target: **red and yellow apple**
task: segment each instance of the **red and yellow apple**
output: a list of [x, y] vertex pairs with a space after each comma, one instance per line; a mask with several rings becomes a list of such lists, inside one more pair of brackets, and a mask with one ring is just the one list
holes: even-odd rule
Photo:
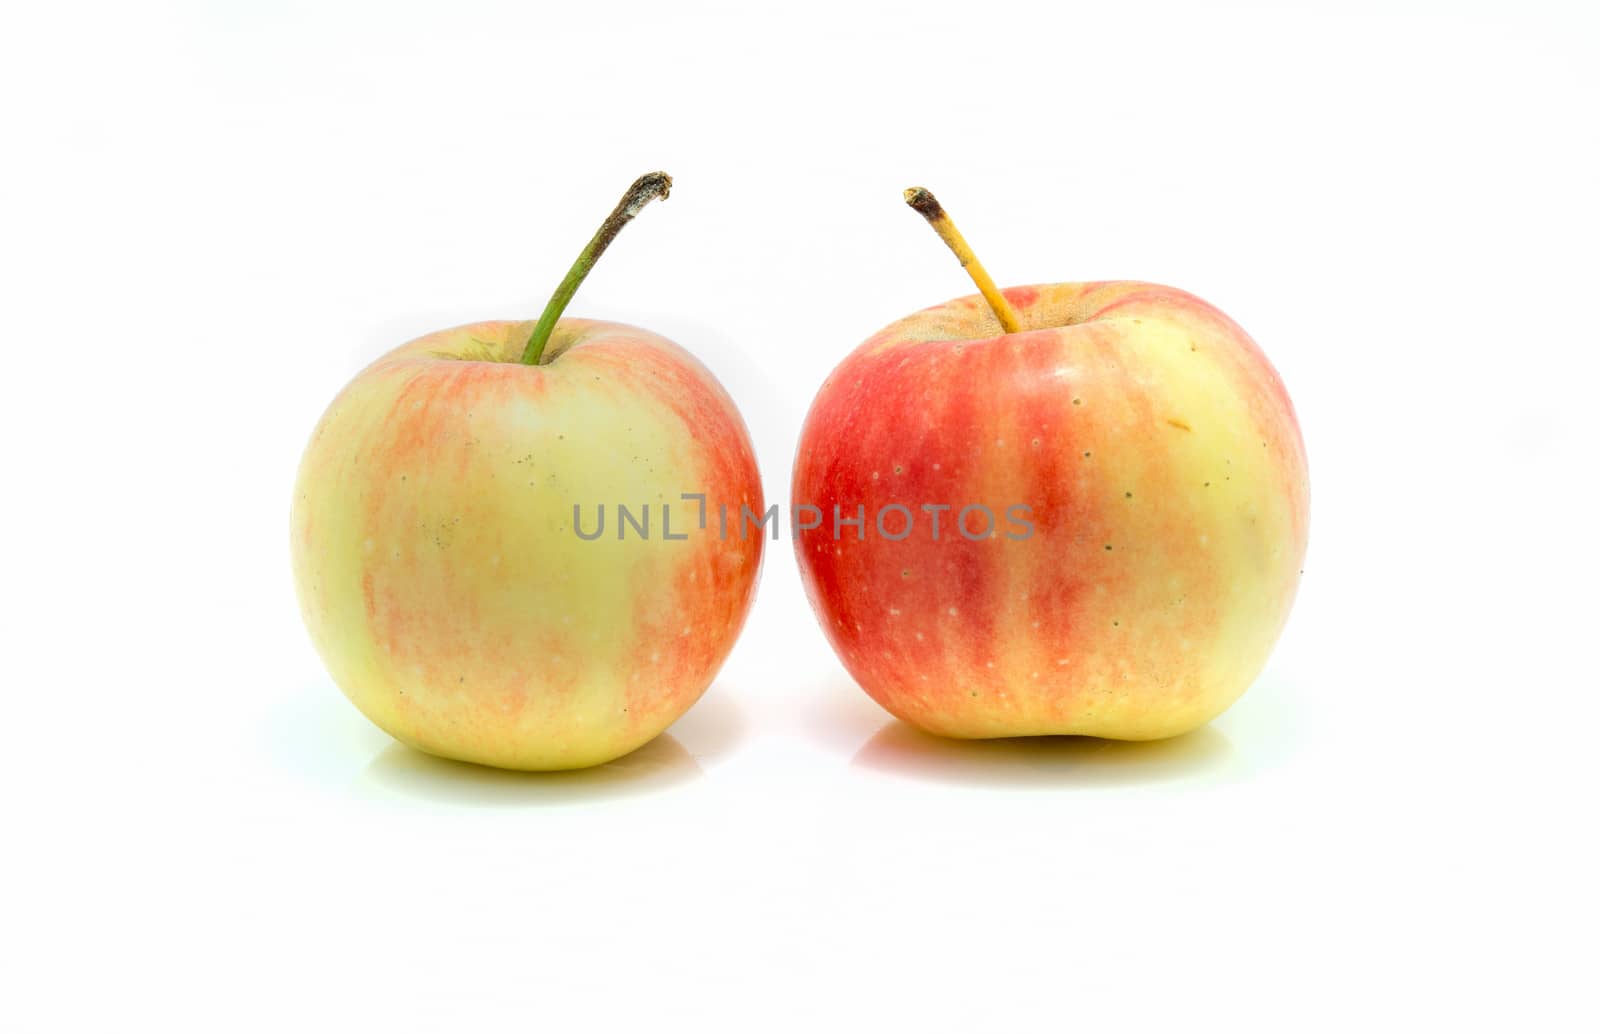
[[[752, 602], [762, 551], [761, 535], [723, 534], [701, 507], [762, 510], [762, 492], [749, 435], [732, 401], [706, 369], [682, 349], [656, 334], [620, 324], [551, 318], [543, 340], [534, 322], [484, 322], [432, 334], [400, 347], [362, 371], [332, 403], [311, 437], [298, 474], [292, 512], [292, 565], [306, 626], [335, 681], [364, 714], [397, 739], [436, 755], [514, 769], [565, 769], [599, 764], [637, 748], [663, 731], [703, 694], [731, 648]], [[623, 524], [617, 506], [627, 506], [635, 523]], [[602, 506], [610, 522], [594, 537]]]
[[1073, 733], [1138, 741], [1191, 731], [1230, 707], [1260, 672], [1291, 610], [1308, 538], [1308, 478], [1304, 447], [1289, 397], [1269, 361], [1241, 328], [1216, 309], [1186, 292], [1145, 282], [1051, 284], [1004, 291], [1018, 329], [1008, 334], [982, 296], [964, 297], [904, 318], [869, 338], [828, 377], [806, 418], [793, 473], [793, 502], [821, 510], [819, 526], [797, 531], [794, 546], [809, 599], [832, 646], [857, 683], [893, 715], [931, 732], [960, 738]]

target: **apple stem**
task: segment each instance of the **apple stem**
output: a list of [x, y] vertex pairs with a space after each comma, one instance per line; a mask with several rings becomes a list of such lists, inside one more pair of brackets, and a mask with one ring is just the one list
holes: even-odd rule
[[644, 206], [656, 198], [667, 199], [672, 183], [670, 175], [660, 171], [644, 174], [634, 182], [579, 255], [547, 303], [532, 332], [521, 357], [521, 363], [529, 365], [538, 365], [559, 318], [596, 262], [626, 224], [633, 219]]
[[907, 204], [921, 214], [959, 260], [961, 265], [971, 278], [1007, 334], [1019, 332], [1021, 326], [1011, 305], [997, 287], [962, 235], [932, 193], [922, 186], [905, 189], [903, 196]]

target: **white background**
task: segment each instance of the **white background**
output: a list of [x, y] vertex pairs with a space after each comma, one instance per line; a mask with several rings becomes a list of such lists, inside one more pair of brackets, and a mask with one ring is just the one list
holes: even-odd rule
[[[1600, 35], [1591, 3], [990, 4], [520, 3], [57, 5], [47, 17], [9, 9], [0, 38], [5, 389], [5, 820], [2, 1023], [9, 1029], [668, 1029], [1457, 1029], [1592, 1030], [1596, 1019], [1596, 426]], [[1306, 576], [1289, 628], [1260, 682], [1211, 728], [1167, 744], [944, 744], [908, 734], [851, 685], [813, 623], [786, 542], [769, 551], [753, 619], [710, 694], [660, 741], [603, 770], [555, 777], [516, 776], [435, 761], [402, 749], [365, 722], [331, 685], [300, 626], [287, 564], [287, 508], [297, 456], [323, 405], [371, 357], [422, 332], [483, 318], [529, 318], [630, 179], [659, 166], [678, 182], [611, 250], [570, 311], [648, 325], [702, 356], [744, 408], [772, 500], [783, 500], [800, 418], [829, 368], [879, 325], [971, 289], [898, 192], [914, 182], [935, 188], [1002, 284], [1127, 277], [1179, 284], [1228, 310], [1272, 356], [1297, 402], [1311, 458], [1314, 526]]]

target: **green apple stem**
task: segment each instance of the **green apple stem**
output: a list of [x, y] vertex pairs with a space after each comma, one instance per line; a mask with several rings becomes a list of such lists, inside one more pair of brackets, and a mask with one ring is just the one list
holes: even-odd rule
[[913, 187], [905, 190], [902, 195], [907, 204], [923, 216], [957, 257], [996, 316], [1004, 332], [1008, 334], [1019, 332], [1021, 326], [1014, 311], [934, 195], [924, 187]]
[[523, 351], [521, 362], [528, 365], [539, 365], [549, 339], [559, 318], [596, 262], [626, 224], [633, 219], [644, 206], [656, 198], [667, 199], [672, 182], [670, 176], [663, 172], [652, 172], [639, 177], [631, 186], [579, 255], [551, 297], [540, 316]]

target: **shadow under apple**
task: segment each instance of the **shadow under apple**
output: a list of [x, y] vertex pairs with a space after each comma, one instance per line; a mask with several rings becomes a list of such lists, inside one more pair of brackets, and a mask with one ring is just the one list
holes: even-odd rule
[[551, 772], [520, 772], [436, 757], [393, 740], [376, 754], [363, 773], [363, 781], [383, 791], [440, 804], [491, 807], [555, 806], [583, 804], [661, 790], [696, 779], [703, 773], [698, 763], [670, 733], [665, 733], [627, 755], [593, 768]]
[[1067, 789], [1134, 785], [1215, 776], [1229, 768], [1236, 752], [1226, 736], [1209, 726], [1172, 739], [1134, 742], [1079, 736], [1051, 736], [980, 740], [957, 740], [938, 737], [896, 720], [884, 726], [863, 745], [851, 761], [854, 766], [922, 780], [1004, 788]]
[[432, 756], [393, 740], [375, 755], [363, 774], [364, 781], [383, 790], [438, 803], [480, 806], [545, 806], [587, 803], [662, 790], [688, 782], [702, 775], [701, 761], [715, 761], [732, 751], [743, 738], [744, 721], [732, 694], [723, 687], [714, 686], [666, 732], [627, 755], [593, 768], [553, 772], [522, 772], [494, 768]]
[[709, 688], [699, 701], [669, 727], [668, 731], [697, 762], [715, 763], [730, 755], [745, 740], [746, 726], [744, 714], [731, 690], [719, 683]]

